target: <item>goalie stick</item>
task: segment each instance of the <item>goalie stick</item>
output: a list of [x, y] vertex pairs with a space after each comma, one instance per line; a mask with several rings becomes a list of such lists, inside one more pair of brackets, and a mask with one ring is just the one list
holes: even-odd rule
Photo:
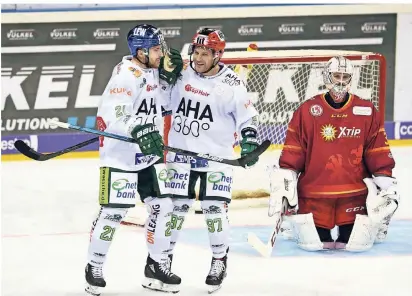
[[279, 189], [278, 184], [273, 182], [274, 176], [272, 175], [274, 170], [279, 168], [275, 165], [268, 165], [267, 170], [270, 186], [270, 193], [271, 197], [269, 201], [269, 210], [268, 215], [274, 219], [274, 228], [272, 231], [266, 244], [259, 239], [256, 234], [252, 233], [248, 233], [247, 241], [251, 246], [259, 252], [262, 256], [266, 257], [270, 257], [283, 221], [286, 216], [296, 213], [296, 207], [292, 208], [290, 206], [287, 198], [284, 196], [275, 199], [276, 193]]
[[282, 201], [282, 211], [278, 212], [273, 215], [275, 222], [275, 226], [271, 233], [267, 243], [266, 244], [259, 239], [255, 233], [250, 232], [248, 235], [247, 240], [250, 245], [264, 257], [270, 257], [274, 246], [283, 221], [289, 205], [285, 196]]
[[[254, 159], [258, 157], [268, 149], [271, 143], [270, 140], [265, 140], [253, 151], [247, 155], [243, 157], [235, 159], [227, 159], [203, 153], [198, 153], [182, 149], [172, 147], [168, 146], [163, 146], [163, 149], [167, 151], [178, 153], [194, 157], [201, 158], [208, 160], [231, 165], [234, 166], [246, 167], [249, 162]], [[102, 131], [86, 128], [65, 123], [57, 121], [50, 121], [50, 123], [65, 129], [71, 129], [106, 137], [137, 144], [137, 142], [135, 139], [115, 134], [109, 133]], [[23, 144], [19, 144], [21, 149], [24, 151], [27, 151], [27, 147], [22, 149]], [[31, 158], [30, 156], [25, 154], [27, 156]], [[83, 143], [77, 144], [79, 145]], [[30, 155], [34, 153], [32, 152]]]

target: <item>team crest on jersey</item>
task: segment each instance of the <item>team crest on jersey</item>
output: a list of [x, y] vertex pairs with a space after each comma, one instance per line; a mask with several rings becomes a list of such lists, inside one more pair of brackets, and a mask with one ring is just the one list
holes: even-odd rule
[[138, 78], [141, 76], [142, 72], [135, 68], [131, 67], [127, 68], [132, 72], [135, 77]]
[[316, 105], [312, 105], [310, 109], [310, 113], [314, 116], [317, 116], [315, 117], [322, 115], [323, 111], [323, 109], [320, 105], [314, 104]]

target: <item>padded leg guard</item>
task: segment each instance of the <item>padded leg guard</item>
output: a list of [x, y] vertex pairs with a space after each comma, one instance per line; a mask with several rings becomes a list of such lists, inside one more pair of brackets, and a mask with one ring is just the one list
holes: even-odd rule
[[378, 231], [378, 225], [372, 222], [368, 216], [364, 215], [359, 215], [359, 213], [356, 217], [352, 232], [348, 242], [345, 247], [344, 244], [338, 243], [336, 247], [340, 249], [344, 249], [348, 251], [355, 252], [361, 252], [366, 251], [372, 248], [374, 242]]
[[326, 249], [330, 248], [320, 241], [314, 222], [312, 213], [307, 214], [300, 214], [292, 216], [290, 220], [292, 221], [296, 238], [297, 244], [299, 248], [309, 251], [317, 251]]

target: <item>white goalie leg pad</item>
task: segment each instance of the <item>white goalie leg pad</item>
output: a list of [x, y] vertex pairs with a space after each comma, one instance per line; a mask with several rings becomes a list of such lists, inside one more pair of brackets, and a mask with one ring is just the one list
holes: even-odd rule
[[387, 236], [387, 232], [388, 232], [390, 217], [388, 220], [382, 223], [378, 226], [378, 231], [375, 239], [375, 243], [381, 243], [385, 241]]
[[307, 214], [300, 214], [291, 216], [290, 220], [292, 221], [293, 226], [297, 244], [299, 248], [309, 251], [315, 251], [324, 250], [324, 246], [320, 239], [315, 226], [312, 213]]
[[361, 252], [366, 251], [372, 248], [374, 242], [377, 234], [378, 229], [378, 225], [371, 220], [368, 216], [364, 215], [359, 215], [359, 213], [356, 217], [354, 225], [348, 242], [346, 245], [345, 250], [352, 252]]
[[293, 222], [290, 220], [293, 219], [293, 215], [291, 216], [284, 216], [281, 226], [280, 231], [280, 235], [281, 233], [282, 237], [288, 240], [296, 240], [295, 235], [293, 229]]

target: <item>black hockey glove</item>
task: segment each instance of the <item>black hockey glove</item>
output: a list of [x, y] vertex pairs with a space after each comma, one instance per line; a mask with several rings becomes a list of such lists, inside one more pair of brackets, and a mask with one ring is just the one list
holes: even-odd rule
[[[170, 52], [169, 56], [170, 60], [166, 57], [162, 57], [161, 60], [159, 68], [159, 77], [170, 85], [174, 85], [181, 74], [181, 72], [183, 68], [183, 60], [181, 56], [179, 51], [171, 48], [169, 52]], [[165, 63], [169, 63], [167, 64], [165, 66]]]
[[155, 125], [151, 124], [147, 124], [143, 125], [138, 125], [132, 130], [131, 135], [137, 141], [141, 151], [145, 155], [156, 155], [163, 158], [163, 147], [164, 143], [162, 138], [158, 131], [158, 129]]
[[[248, 127], [249, 128], [244, 128], [241, 132], [242, 139], [240, 144], [241, 148], [241, 157], [245, 156], [255, 150], [259, 145], [256, 138], [257, 132], [255, 129]], [[247, 166], [250, 167], [256, 164], [257, 163], [259, 158], [258, 157], [254, 159], [247, 163]]]

